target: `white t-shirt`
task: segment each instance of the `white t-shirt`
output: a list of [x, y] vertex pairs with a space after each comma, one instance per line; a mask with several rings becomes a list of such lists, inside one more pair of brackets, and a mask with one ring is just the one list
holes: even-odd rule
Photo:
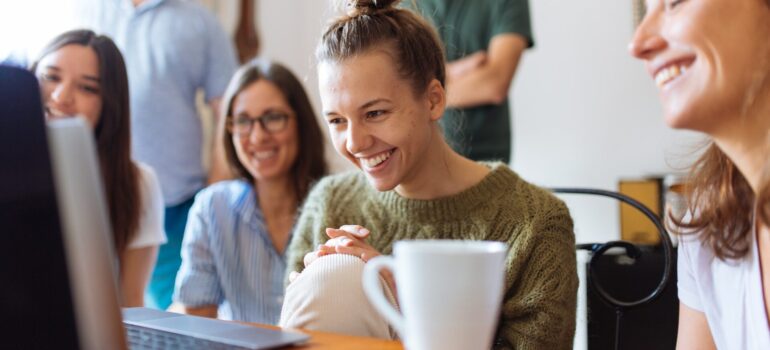
[[141, 200], [141, 214], [139, 222], [138, 230], [128, 244], [127, 249], [135, 249], [161, 245], [167, 241], [163, 225], [164, 221], [164, 203], [159, 183], [153, 170], [148, 166], [140, 162], [136, 162], [140, 177], [139, 185]]
[[742, 349], [757, 349], [766, 350], [770, 349], [770, 330], [764, 305], [758, 249], [756, 236], [752, 233], [750, 253], [740, 260], [731, 260], [723, 261], [717, 258], [709, 246], [701, 244], [695, 235], [681, 237], [678, 252], [678, 291], [680, 302], [705, 314], [715, 344], [719, 350]]

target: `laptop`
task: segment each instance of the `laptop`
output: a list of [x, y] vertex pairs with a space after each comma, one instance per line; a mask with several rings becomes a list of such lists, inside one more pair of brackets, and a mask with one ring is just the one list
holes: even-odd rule
[[0, 256], [0, 319], [4, 349], [268, 349], [304, 343], [310, 336], [297, 332], [257, 328], [226, 321], [198, 317], [142, 308], [119, 309], [117, 266], [104, 194], [91, 129], [78, 117], [44, 123], [37, 81], [32, 74], [22, 69], [0, 66], [0, 165], [0, 229], [2, 242]]

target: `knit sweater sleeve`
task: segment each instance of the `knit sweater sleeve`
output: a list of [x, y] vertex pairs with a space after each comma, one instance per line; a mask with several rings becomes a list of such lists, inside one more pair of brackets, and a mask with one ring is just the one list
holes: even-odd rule
[[497, 349], [571, 349], [574, 337], [577, 290], [578, 282], [574, 241], [573, 224], [566, 206], [560, 201], [554, 200], [557, 204], [533, 220], [530, 227], [531, 231], [529, 239], [514, 240], [517, 249], [513, 250], [509, 262], [507, 279], [509, 287], [505, 294], [502, 309], [501, 323], [498, 329]]
[[287, 261], [286, 282], [288, 282], [288, 276], [292, 271], [301, 272], [304, 268], [304, 256], [308, 253], [314, 250], [316, 246], [326, 241], [325, 239], [325, 228], [330, 227], [327, 222], [329, 216], [327, 203], [331, 198], [333, 185], [331, 179], [327, 177], [318, 182], [311, 191], [301, 209], [299, 218], [294, 228], [292, 238], [287, 251]]

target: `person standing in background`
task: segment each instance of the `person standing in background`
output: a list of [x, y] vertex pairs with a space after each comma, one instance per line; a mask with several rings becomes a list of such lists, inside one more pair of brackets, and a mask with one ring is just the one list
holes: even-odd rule
[[473, 160], [501, 160], [510, 164], [512, 139], [508, 93], [523, 50], [534, 45], [531, 27], [528, 0], [418, 0], [416, 4], [419, 12], [433, 23], [445, 45], [447, 61], [447, 109], [441, 123], [447, 140], [456, 151]]
[[[157, 172], [165, 200], [165, 228], [169, 243], [161, 246], [156, 267], [147, 290], [146, 301], [148, 306], [164, 309], [170, 305], [177, 271], [181, 263], [180, 252], [188, 212], [193, 203], [195, 194], [209, 183], [222, 178], [225, 171], [215, 166], [207, 173], [203, 165], [203, 130], [195, 102], [197, 91], [202, 89], [206, 103], [216, 111], [229, 79], [237, 67], [234, 48], [231, 40], [213, 15], [197, 2], [180, 0], [111, 0], [100, 3], [95, 20], [96, 29], [112, 37], [125, 56], [128, 71], [131, 101], [133, 143], [132, 152], [135, 159], [148, 164]], [[210, 159], [214, 166], [222, 163], [216, 159]]]

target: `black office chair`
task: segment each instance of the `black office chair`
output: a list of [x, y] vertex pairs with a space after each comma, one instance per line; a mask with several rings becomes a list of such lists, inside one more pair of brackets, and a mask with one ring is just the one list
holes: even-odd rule
[[630, 301], [620, 300], [610, 294], [599, 280], [597, 270], [602, 257], [610, 248], [622, 248], [626, 256], [636, 261], [642, 254], [642, 250], [632, 243], [625, 241], [611, 241], [604, 243], [596, 243], [578, 244], [575, 249], [591, 251], [591, 256], [587, 277], [589, 289], [594, 291], [603, 302], [614, 310], [616, 316], [615, 320], [614, 349], [621, 349], [621, 323], [623, 316], [627, 311], [648, 305], [660, 297], [670, 282], [674, 263], [673, 246], [669, 235], [661, 222], [660, 218], [644, 205], [637, 201], [620, 193], [604, 190], [577, 188], [552, 188], [551, 191], [557, 194], [568, 194], [591, 195], [613, 198], [629, 205], [643, 213], [656, 226], [662, 244], [664, 264], [662, 277], [653, 291], [641, 299]]

